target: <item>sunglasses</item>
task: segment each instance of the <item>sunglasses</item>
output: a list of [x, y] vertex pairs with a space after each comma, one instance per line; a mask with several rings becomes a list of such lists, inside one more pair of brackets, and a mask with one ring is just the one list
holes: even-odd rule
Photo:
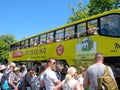
[[55, 63], [57, 62], [52, 62], [53, 65], [57, 64]]

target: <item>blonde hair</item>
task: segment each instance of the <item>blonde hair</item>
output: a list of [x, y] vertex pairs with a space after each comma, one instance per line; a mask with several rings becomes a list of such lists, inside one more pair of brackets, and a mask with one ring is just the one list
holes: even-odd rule
[[66, 77], [65, 78], [66, 81], [69, 81], [77, 71], [75, 67], [72, 67], [68, 68]]

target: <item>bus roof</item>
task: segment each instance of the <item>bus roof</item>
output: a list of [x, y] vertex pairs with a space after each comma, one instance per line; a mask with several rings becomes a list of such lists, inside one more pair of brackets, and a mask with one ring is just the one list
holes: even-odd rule
[[31, 36], [27, 38], [25, 38], [16, 42], [12, 43], [13, 44], [17, 43], [21, 41], [26, 40], [30, 38], [31, 38], [44, 34], [57, 30], [64, 29], [62, 28], [68, 27], [74, 25], [78, 23], [80, 23], [94, 19], [100, 17], [111, 14], [119, 14], [120, 12], [120, 10], [119, 9], [115, 9], [113, 10], [107, 11], [103, 13], [98, 14], [93, 16], [90, 16], [90, 17], [79, 20], [69, 23], [63, 25], [59, 27], [48, 30], [44, 32], [42, 32], [38, 34]]

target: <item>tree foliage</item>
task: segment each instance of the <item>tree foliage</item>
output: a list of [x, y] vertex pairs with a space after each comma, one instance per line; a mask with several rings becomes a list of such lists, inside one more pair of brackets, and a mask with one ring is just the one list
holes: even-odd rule
[[9, 56], [9, 47], [10, 43], [16, 42], [15, 41], [15, 37], [13, 35], [7, 34], [9, 35], [1, 35], [0, 38], [0, 61], [3, 62], [4, 60], [8, 60]]
[[88, 7], [87, 6], [83, 7], [82, 6], [82, 0], [80, 0], [80, 2], [78, 4], [78, 10], [74, 8], [74, 7], [70, 5], [69, 8], [71, 8], [71, 9], [73, 13], [74, 14], [69, 17], [69, 21], [67, 22], [70, 22], [77, 21], [77, 20], [85, 18], [89, 16], [88, 9]]
[[94, 15], [107, 11], [114, 9], [116, 9], [120, 8], [120, 0], [90, 0], [90, 2], [84, 7], [82, 7], [82, 0], [80, 0], [80, 2], [78, 4], [78, 9], [76, 9], [72, 6], [69, 6], [71, 9], [73, 13], [74, 14], [70, 16], [68, 22], [71, 22], [81, 19]]
[[90, 0], [90, 3], [88, 5], [89, 10], [90, 14], [89, 12], [90, 16], [94, 15], [107, 11], [114, 9], [118, 9], [120, 4], [120, 0]]

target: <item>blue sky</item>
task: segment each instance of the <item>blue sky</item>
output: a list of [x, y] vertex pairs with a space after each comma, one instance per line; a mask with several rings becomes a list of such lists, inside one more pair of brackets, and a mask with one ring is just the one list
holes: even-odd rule
[[[14, 35], [17, 40], [20, 40], [39, 33], [42, 32], [49, 30], [53, 28], [58, 27], [65, 24], [68, 20], [69, 16], [72, 15], [72, 12], [70, 8], [68, 8], [68, 5], [72, 5], [76, 7], [77, 9], [77, 5], [80, 0], [0, 0], [0, 35], [5, 34], [10, 34]], [[83, 2], [83, 6], [84, 6], [90, 1], [88, 0], [82, 0]]]

